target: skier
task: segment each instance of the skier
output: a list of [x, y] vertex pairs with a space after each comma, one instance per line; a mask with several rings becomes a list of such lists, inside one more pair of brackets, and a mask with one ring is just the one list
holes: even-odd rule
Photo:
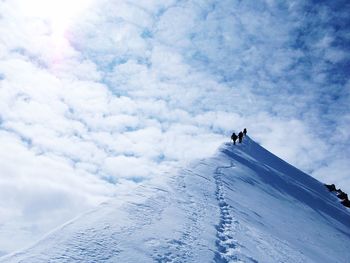
[[238, 135], [239, 141], [239, 143], [242, 143], [243, 133], [241, 130]]
[[246, 136], [247, 132], [247, 129], [245, 127], [243, 131], [244, 136]]
[[231, 139], [232, 139], [234, 146], [236, 143], [236, 141], [238, 137], [235, 133], [234, 131], [232, 135], [231, 134]]

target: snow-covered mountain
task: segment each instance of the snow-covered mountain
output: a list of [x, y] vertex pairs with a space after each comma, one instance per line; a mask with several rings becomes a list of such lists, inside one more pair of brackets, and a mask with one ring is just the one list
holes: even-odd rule
[[247, 136], [241, 145], [223, 144], [212, 158], [201, 160], [186, 168], [172, 174], [164, 174], [164, 183], [142, 185], [136, 191], [105, 203], [53, 231], [40, 241], [27, 249], [2, 258], [0, 262], [23, 262], [27, 263], [54, 262], [218, 262], [328, 262], [350, 263], [350, 211], [340, 204], [339, 200], [318, 181], [285, 162], [263, 148]]

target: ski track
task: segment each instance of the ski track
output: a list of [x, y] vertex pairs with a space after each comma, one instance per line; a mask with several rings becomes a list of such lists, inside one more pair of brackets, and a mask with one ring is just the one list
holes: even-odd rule
[[236, 232], [239, 231], [240, 227], [239, 222], [231, 215], [232, 208], [227, 202], [225, 198], [225, 190], [224, 183], [222, 179], [223, 173], [220, 171], [223, 169], [230, 169], [234, 167], [234, 164], [232, 163], [228, 166], [223, 166], [217, 167], [214, 175], [216, 186], [216, 197], [219, 205], [220, 213], [220, 219], [219, 223], [216, 227], [217, 231], [217, 240], [216, 242], [217, 252], [215, 253], [214, 262], [218, 263], [249, 262], [257, 263], [258, 261], [250, 257], [248, 257], [239, 252], [241, 246], [238, 242], [234, 237]]

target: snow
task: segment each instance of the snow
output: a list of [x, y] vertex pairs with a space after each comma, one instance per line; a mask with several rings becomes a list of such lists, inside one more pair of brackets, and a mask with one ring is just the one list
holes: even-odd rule
[[270, 153], [247, 136], [242, 144], [234, 145], [227, 143], [223, 144], [212, 158], [200, 160], [185, 168], [173, 173], [165, 174], [159, 182], [144, 184], [133, 191], [101, 205], [96, 209], [88, 212], [58, 228], [31, 247], [1, 258], [0, 262], [142, 262], [326, 262], [350, 262], [350, 212], [321, 183]]

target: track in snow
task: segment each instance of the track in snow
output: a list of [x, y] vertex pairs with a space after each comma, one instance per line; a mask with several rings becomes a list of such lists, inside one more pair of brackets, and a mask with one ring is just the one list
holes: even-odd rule
[[229, 204], [226, 202], [224, 184], [222, 179], [223, 173], [220, 171], [223, 169], [230, 169], [234, 167], [232, 161], [230, 166], [222, 166], [217, 168], [214, 175], [216, 186], [216, 197], [219, 205], [220, 213], [220, 220], [218, 225], [216, 226], [217, 230], [217, 237], [216, 246], [218, 251], [215, 254], [214, 262], [218, 263], [241, 262], [250, 262], [257, 263], [257, 261], [252, 258], [244, 256], [240, 252], [240, 245], [236, 239], [235, 241], [234, 235], [240, 228], [238, 220], [233, 217], [230, 212], [231, 208]]

